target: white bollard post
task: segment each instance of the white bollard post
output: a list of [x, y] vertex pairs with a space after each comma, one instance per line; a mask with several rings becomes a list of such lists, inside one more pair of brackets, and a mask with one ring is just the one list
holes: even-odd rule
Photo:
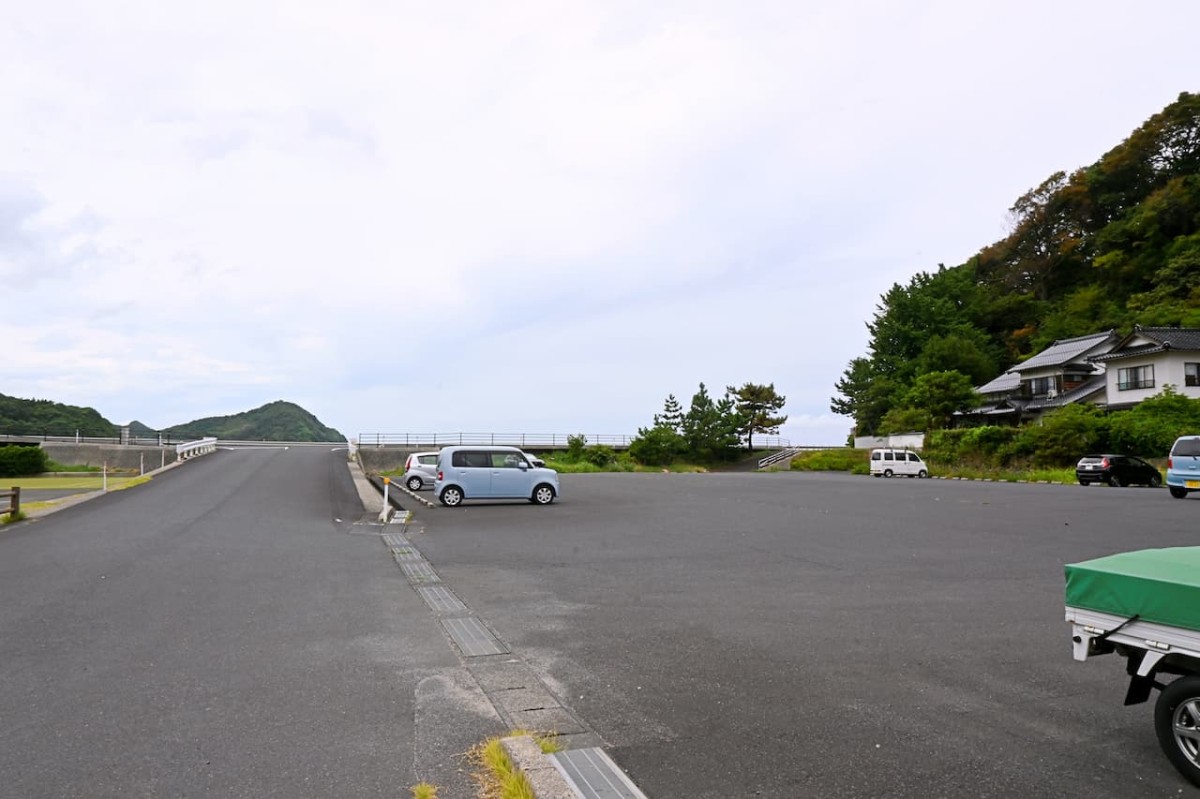
[[105, 461], [102, 467], [102, 488], [103, 492], [107, 492], [107, 462]]
[[389, 504], [389, 494], [390, 478], [385, 476], [384, 479], [383, 506], [380, 515], [379, 520], [381, 524], [386, 524], [389, 520], [390, 505]]

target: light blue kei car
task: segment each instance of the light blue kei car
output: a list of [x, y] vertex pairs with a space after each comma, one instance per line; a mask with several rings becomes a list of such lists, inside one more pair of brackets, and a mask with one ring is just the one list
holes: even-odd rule
[[516, 447], [496, 446], [450, 446], [442, 449], [438, 455], [434, 494], [443, 505], [457, 508], [464, 500], [489, 499], [526, 499], [535, 504], [550, 505], [560, 493], [558, 474], [552, 469], [546, 468]]
[[1173, 445], [1169, 456], [1166, 482], [1171, 495], [1176, 498], [1185, 498], [1190, 491], [1200, 490], [1200, 436], [1193, 435], [1178, 438]]

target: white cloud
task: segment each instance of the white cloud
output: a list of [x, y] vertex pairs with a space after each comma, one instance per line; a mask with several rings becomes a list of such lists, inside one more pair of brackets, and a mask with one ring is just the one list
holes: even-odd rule
[[834, 381], [866, 344], [865, 326], [881, 291], [923, 269], [960, 262], [1004, 234], [1005, 208], [1052, 172], [1091, 163], [1195, 81], [1188, 33], [1200, 19], [1192, 3], [1157, 1], [1133, 18], [1121, 3], [775, 3], [472, 3], [438, 7], [412, 3], [83, 3], [63, 1], [24, 6], [0, 35], [0, 113], [13, 123], [0, 127], [0, 276], [6, 283], [0, 338], [11, 352], [0, 392], [94, 406], [109, 418], [164, 426], [289, 398], [345, 432], [496, 428], [626, 433], [647, 422], [669, 392], [686, 401], [699, 383], [773, 382], [789, 399], [793, 438], [841, 443], [850, 423], [827, 412]]

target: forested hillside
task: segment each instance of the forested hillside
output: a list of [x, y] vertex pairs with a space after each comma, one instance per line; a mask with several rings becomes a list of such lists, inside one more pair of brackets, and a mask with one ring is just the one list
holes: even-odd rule
[[288, 402], [276, 401], [250, 411], [235, 415], [206, 418], [169, 428], [163, 431], [175, 437], [197, 438], [207, 436], [215, 436], [223, 439], [310, 442], [346, 442], [346, 438], [336, 430], [325, 426], [313, 415], [299, 406]]
[[0, 394], [0, 433], [73, 436], [77, 434], [92, 437], [112, 437], [118, 435], [117, 427], [91, 408], [66, 405], [48, 400], [34, 399], [21, 399]]
[[917, 274], [907, 285], [896, 284], [884, 294], [868, 327], [871, 336], [868, 353], [851, 361], [837, 385], [830, 409], [854, 417], [859, 434], [878, 434], [913, 428], [920, 420], [935, 428], [949, 417], [943, 410], [969, 401], [969, 386], [982, 384], [1055, 340], [1115, 328], [1124, 333], [1136, 325], [1200, 327], [1200, 95], [1185, 93], [1093, 164], [1071, 173], [1057, 172], [1017, 200], [1011, 208], [1011, 233], [960, 265]]
[[[327, 427], [308, 411], [292, 403], [276, 401], [254, 410], [231, 416], [211, 417], [156, 431], [137, 421], [129, 423], [131, 435], [138, 437], [153, 437], [160, 432], [176, 441], [209, 436], [234, 440], [318, 442], [343, 442], [347, 440], [337, 430]], [[118, 426], [104, 418], [94, 409], [62, 404], [46, 400], [21, 399], [0, 394], [0, 434], [68, 436], [80, 435], [86, 437], [117, 437], [120, 433]]]

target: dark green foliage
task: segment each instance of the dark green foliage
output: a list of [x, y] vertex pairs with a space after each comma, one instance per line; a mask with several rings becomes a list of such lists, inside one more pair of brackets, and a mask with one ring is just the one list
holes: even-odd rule
[[920, 408], [928, 413], [931, 426], [939, 428], [947, 427], [954, 413], [970, 409], [978, 403], [978, 398], [968, 377], [956, 371], [950, 370], [925, 373], [917, 376], [906, 396], [905, 403], [908, 407]]
[[651, 466], [668, 466], [684, 451], [684, 443], [681, 435], [669, 426], [658, 424], [650, 428], [639, 428], [637, 437], [629, 444], [629, 455], [640, 464]]
[[747, 450], [753, 450], [752, 438], [754, 433], [778, 434], [780, 426], [786, 422], [787, 415], [777, 416], [770, 415], [783, 409], [787, 398], [777, 394], [773, 384], [763, 385], [746, 383], [740, 388], [735, 390], [732, 386], [727, 388], [727, 396], [733, 396], [736, 409], [743, 421], [743, 428], [739, 431], [747, 437]]
[[119, 433], [117, 427], [91, 408], [66, 405], [47, 400], [21, 399], [0, 394], [0, 432], [21, 435], [40, 435], [73, 436], [77, 434], [87, 437], [116, 437]]
[[920, 375], [951, 370], [963, 373], [977, 386], [1055, 340], [1116, 328], [1128, 332], [1135, 324], [1200, 326], [1200, 95], [1185, 93], [1092, 165], [1069, 174], [1058, 171], [1013, 203], [1011, 233], [959, 266], [916, 275], [907, 285], [896, 284], [884, 294], [869, 325], [869, 355], [852, 361], [837, 386], [831, 410], [853, 416], [859, 434], [876, 433], [887, 412], [910, 404], [909, 390]]
[[1165, 386], [1160, 394], [1144, 401], [1131, 409], [1112, 415], [1109, 426], [1110, 440], [1114, 450], [1146, 457], [1162, 457], [1168, 454], [1175, 439], [1181, 435], [1193, 435], [1200, 432], [1200, 400], [1190, 399], [1178, 393], [1170, 386]]
[[276, 401], [254, 410], [231, 416], [211, 417], [168, 428], [162, 432], [177, 438], [201, 438], [211, 436], [228, 440], [318, 442], [343, 442], [347, 440], [340, 432], [325, 426], [312, 414], [293, 403]]
[[0, 477], [9, 477], [28, 476], [40, 474], [46, 471], [49, 463], [46, 453], [40, 447], [30, 446], [0, 446]]
[[1032, 464], [1040, 467], [1073, 465], [1084, 454], [1102, 451], [1108, 448], [1108, 420], [1100, 410], [1090, 405], [1072, 404], [1046, 414], [1039, 423], [1022, 427], [1013, 448], [1014, 454], [1028, 457]]
[[894, 408], [886, 413], [879, 424], [879, 434], [884, 435], [911, 432], [923, 432], [930, 429], [930, 413], [922, 408], [907, 407], [909, 408]]
[[576, 435], [568, 435], [567, 442], [567, 448], [562, 457], [566, 461], [570, 463], [577, 463], [583, 460], [587, 441], [586, 436], [582, 434]]
[[604, 445], [597, 445], [587, 449], [584, 453], [583, 456], [586, 461], [598, 467], [608, 467], [617, 461], [617, 456], [615, 452], [611, 447]]

